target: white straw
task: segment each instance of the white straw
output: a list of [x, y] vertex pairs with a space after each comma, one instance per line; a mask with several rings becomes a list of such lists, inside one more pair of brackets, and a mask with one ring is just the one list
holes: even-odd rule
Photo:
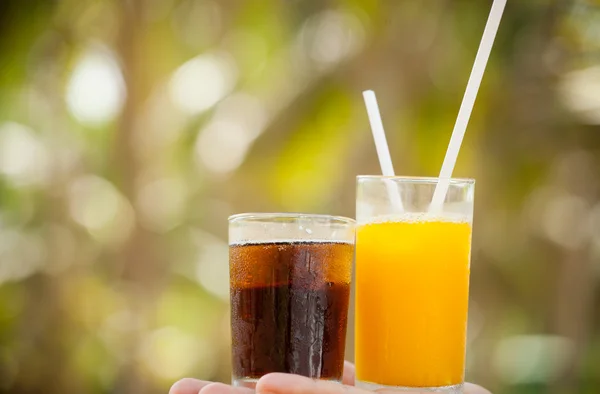
[[[382, 172], [383, 176], [393, 176], [395, 175], [388, 146], [375, 94], [372, 90], [363, 91], [363, 95], [370, 123]], [[398, 191], [391, 182], [386, 182], [389, 197], [393, 207], [396, 211], [401, 212], [404, 210], [400, 195]]]
[[492, 6], [475, 60], [467, 86], [454, 128], [440, 173], [438, 185], [435, 190], [429, 210], [431, 212], [437, 212], [441, 211], [448, 189], [450, 180], [469, 120], [492, 48], [507, 0], [495, 0]]

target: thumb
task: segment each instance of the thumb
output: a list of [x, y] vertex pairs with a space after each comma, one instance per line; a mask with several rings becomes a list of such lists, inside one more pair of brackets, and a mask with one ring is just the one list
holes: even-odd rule
[[343, 384], [351, 386], [355, 386], [355, 366], [351, 363], [345, 360], [344, 365], [343, 380]]

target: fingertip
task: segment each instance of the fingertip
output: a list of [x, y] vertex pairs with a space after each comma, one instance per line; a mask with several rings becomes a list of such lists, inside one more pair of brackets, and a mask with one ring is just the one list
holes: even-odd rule
[[210, 383], [202, 388], [199, 392], [198, 394], [231, 394], [235, 393], [234, 388], [228, 385], [221, 383]]
[[261, 377], [256, 386], [256, 394], [269, 394], [290, 393], [290, 388], [298, 388], [314, 382], [311, 379], [297, 375], [280, 373], [271, 373]]
[[170, 389], [168, 394], [199, 394], [197, 393], [210, 382], [203, 381], [199, 380], [190, 378], [184, 378], [174, 383]]
[[465, 383], [464, 389], [465, 393], [466, 394], [492, 394], [490, 391], [480, 386], [470, 383]]
[[344, 363], [343, 384], [348, 385], [354, 386], [355, 384], [355, 365], [348, 361], [345, 361]]

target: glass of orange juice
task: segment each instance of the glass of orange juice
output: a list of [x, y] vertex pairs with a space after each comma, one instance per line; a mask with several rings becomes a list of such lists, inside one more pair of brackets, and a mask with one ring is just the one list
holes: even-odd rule
[[474, 179], [451, 179], [442, 211], [428, 212], [438, 178], [359, 176], [357, 180], [356, 285], [355, 356], [357, 386], [373, 390], [379, 388], [461, 393], [464, 380], [471, 241], [474, 194]]

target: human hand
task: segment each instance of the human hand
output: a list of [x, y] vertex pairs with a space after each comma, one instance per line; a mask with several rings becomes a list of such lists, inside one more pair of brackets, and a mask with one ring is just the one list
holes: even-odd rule
[[[256, 394], [371, 394], [372, 392], [353, 387], [355, 374], [354, 367], [351, 363], [345, 362], [343, 381], [343, 386], [335, 382], [316, 380], [295, 375], [278, 373], [274, 373], [266, 375], [260, 379], [257, 385], [256, 390]], [[235, 387], [220, 383], [214, 383], [192, 379], [183, 379], [174, 384], [168, 394], [250, 394], [255, 392], [251, 389]], [[464, 394], [491, 394], [488, 390], [476, 385], [466, 383], [464, 389]], [[378, 390], [379, 393], [385, 393], [385, 390]], [[420, 391], [415, 391], [411, 393], [417, 394]]]
[[[169, 394], [246, 394], [255, 393], [255, 391], [247, 388], [232, 387], [228, 385], [220, 383], [216, 383], [189, 378], [185, 378], [175, 383], [170, 389]], [[353, 364], [346, 361], [344, 365], [343, 383], [346, 385], [353, 386], [355, 377], [355, 369]]]

